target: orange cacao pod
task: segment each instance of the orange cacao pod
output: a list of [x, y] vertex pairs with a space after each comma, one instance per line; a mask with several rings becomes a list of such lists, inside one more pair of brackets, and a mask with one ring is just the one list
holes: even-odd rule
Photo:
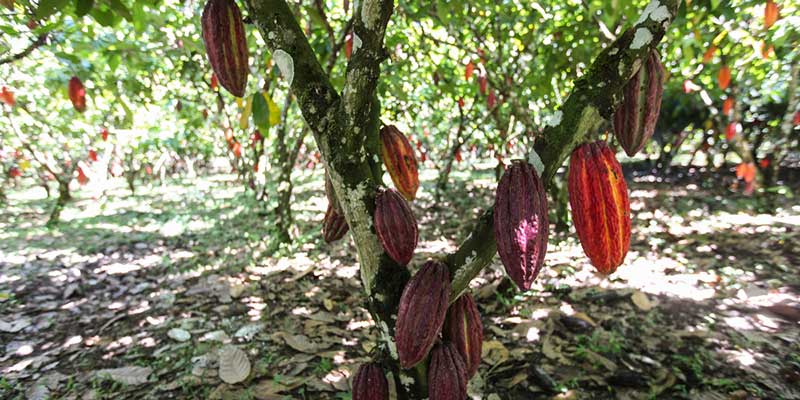
[[81, 81], [77, 76], [73, 76], [69, 81], [68, 90], [69, 97], [75, 109], [80, 112], [84, 112], [86, 108], [86, 93], [85, 88]]
[[382, 128], [380, 133], [383, 161], [390, 176], [396, 188], [404, 197], [410, 201], [414, 199], [419, 186], [419, 181], [417, 161], [412, 147], [405, 135], [392, 125], [387, 125]]
[[450, 283], [448, 267], [443, 263], [435, 260], [430, 260], [411, 278], [405, 287], [401, 296], [396, 325], [395, 339], [401, 367], [407, 369], [422, 361], [427, 355], [436, 340], [444, 322], [449, 301]]
[[477, 371], [481, 360], [482, 342], [483, 338], [482, 325], [477, 307], [473, 298], [469, 293], [465, 293], [456, 300], [450, 307], [447, 314], [443, 329], [443, 338], [453, 343], [464, 361], [467, 373], [467, 378], [471, 378]]
[[0, 92], [0, 101], [1, 101], [6, 104], [10, 107], [13, 107], [15, 104], [15, 100], [13, 92], [9, 90], [6, 86], [2, 86], [2, 92]]
[[376, 197], [376, 206], [374, 216], [374, 224], [377, 235], [383, 247], [391, 258], [402, 265], [408, 264], [412, 257], [418, 241], [418, 226], [412, 211], [404, 198], [396, 191], [392, 189], [387, 189], [380, 192]]
[[352, 400], [389, 400], [389, 393], [388, 382], [382, 369], [378, 364], [372, 363], [367, 363], [360, 366], [353, 380], [352, 391]]
[[612, 151], [603, 141], [584, 144], [576, 148], [571, 155], [568, 181], [569, 199], [573, 221], [582, 247], [592, 263], [599, 272], [606, 275], [614, 272], [623, 261], [629, 248], [631, 231], [630, 208], [626, 184], [621, 168]]
[[640, 151], [653, 135], [660, 111], [665, 72], [657, 51], [651, 51], [646, 61], [628, 82], [623, 90], [624, 95], [623, 100], [614, 115], [614, 129], [615, 135], [628, 156], [633, 156]]
[[769, 29], [779, 18], [779, 14], [778, 5], [772, 0], [767, 0], [765, 5], [764, 18], [764, 23], [765, 29]]
[[547, 247], [549, 226], [546, 194], [542, 182], [533, 166], [525, 161], [515, 160], [506, 170], [497, 186], [494, 213], [494, 230], [498, 253], [507, 273], [521, 290], [528, 290], [542, 267]]
[[723, 90], [727, 89], [730, 83], [731, 77], [731, 73], [730, 69], [727, 65], [723, 65], [718, 73], [718, 79], [719, 89]]
[[430, 400], [464, 400], [467, 396], [467, 385], [468, 379], [466, 367], [464, 361], [453, 344], [449, 342], [444, 342], [436, 345], [431, 352], [431, 361], [428, 370], [428, 374], [429, 396]]
[[234, 0], [209, 0], [205, 5], [202, 15], [202, 33], [209, 61], [220, 84], [236, 97], [244, 97], [249, 70], [249, 54], [242, 16], [239, 8]]

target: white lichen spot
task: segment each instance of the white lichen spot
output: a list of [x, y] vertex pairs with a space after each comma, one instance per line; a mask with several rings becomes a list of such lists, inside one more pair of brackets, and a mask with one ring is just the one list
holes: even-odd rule
[[606, 86], [606, 83], [603, 81], [602, 81], [597, 84], [598, 89], [599, 88], [602, 88]]
[[293, 58], [285, 51], [281, 49], [274, 50], [273, 57], [282, 75], [287, 81], [289, 86], [291, 86], [293, 79], [294, 71]]
[[368, 29], [372, 30], [377, 28], [380, 21], [381, 13], [381, 7], [379, 1], [375, 0], [364, 0], [361, 9], [361, 18], [362, 22]]
[[353, 35], [353, 39], [352, 54], [355, 54], [362, 45], [362, 41], [358, 35], [354, 33]]
[[277, 36], [275, 32], [274, 31], [270, 31], [267, 36], [269, 40], [275, 40], [276, 36]]
[[563, 116], [563, 112], [559, 110], [558, 110], [553, 113], [553, 114], [546, 117], [545, 121], [545, 125], [548, 126], [553, 126], [553, 127], [557, 126], [561, 123]]
[[649, 18], [651, 18], [651, 14], [660, 7], [662, 7], [659, 0], [652, 0], [646, 7], [635, 24], [638, 25], [644, 22]]
[[616, 55], [619, 51], [620, 50], [616, 47], [612, 48], [609, 52], [609, 55]]
[[625, 64], [624, 60], [621, 60], [618, 66], [618, 74], [620, 77], [624, 77], [625, 75]]
[[540, 157], [536, 151], [532, 147], [528, 156], [528, 162], [533, 166], [537, 173], [540, 178], [544, 171], [545, 167]]
[[410, 389], [413, 386], [414, 382], [413, 378], [405, 374], [401, 374], [400, 379], [401, 384], [405, 387]]
[[375, 164], [379, 164], [380, 162], [380, 160], [376, 153], [374, 156], [373, 154], [373, 160]]
[[316, 114], [316, 108], [312, 105], [310, 105], [308, 109], [310, 114]]
[[635, 50], [643, 47], [647, 45], [652, 41], [653, 37], [652, 33], [646, 28], [638, 28], [635, 33], [633, 40], [630, 46], [630, 48]]
[[658, 22], [662, 22], [670, 19], [671, 15], [668, 9], [665, 5], [661, 5], [661, 6], [657, 8], [650, 13], [650, 17], [653, 21]]
[[396, 344], [393, 339], [389, 333], [389, 328], [385, 321], [380, 322], [381, 333], [383, 340], [386, 344], [388, 348], [390, 354], [393, 359], [398, 359]]

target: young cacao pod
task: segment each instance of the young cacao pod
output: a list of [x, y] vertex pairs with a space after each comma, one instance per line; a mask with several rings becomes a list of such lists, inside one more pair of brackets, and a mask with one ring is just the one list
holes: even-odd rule
[[497, 186], [494, 215], [494, 230], [498, 253], [507, 273], [521, 290], [528, 290], [538, 274], [543, 264], [547, 246], [549, 228], [546, 193], [542, 183], [534, 167], [525, 161], [514, 160], [504, 173]]
[[656, 50], [650, 52], [647, 60], [628, 82], [623, 90], [623, 100], [615, 112], [613, 121], [615, 135], [628, 156], [633, 156], [640, 151], [653, 135], [660, 111], [663, 89], [663, 82], [665, 71]]
[[343, 214], [339, 211], [331, 204], [329, 204], [323, 221], [323, 237], [326, 243], [330, 243], [341, 239], [349, 231], [349, 226]]
[[383, 370], [378, 364], [372, 363], [367, 363], [360, 366], [353, 380], [352, 389], [352, 400], [389, 400], [389, 389], [387, 380]]
[[374, 216], [374, 225], [378, 238], [388, 255], [399, 264], [404, 265], [408, 264], [413, 256], [414, 251], [418, 242], [418, 226], [412, 211], [403, 196], [392, 188], [381, 191], [376, 197], [376, 206]]
[[471, 378], [477, 371], [481, 360], [482, 344], [483, 337], [482, 326], [479, 313], [475, 302], [473, 298], [469, 293], [465, 293], [456, 300], [449, 308], [443, 328], [443, 338], [453, 343], [464, 361], [467, 373], [467, 378]]
[[396, 324], [396, 343], [401, 367], [407, 370], [424, 359], [436, 340], [444, 322], [449, 302], [450, 280], [448, 266], [439, 261], [429, 260], [422, 267], [409, 281], [405, 287], [401, 296]]
[[79, 112], [84, 112], [86, 108], [86, 93], [85, 88], [81, 81], [77, 76], [73, 76], [69, 81], [68, 90], [68, 94], [71, 101], [75, 109]]
[[220, 84], [236, 97], [244, 97], [249, 70], [249, 54], [242, 16], [239, 8], [234, 0], [210, 0], [206, 3], [201, 17], [202, 33], [209, 60], [215, 75]]
[[419, 186], [419, 181], [417, 161], [412, 147], [405, 135], [392, 125], [388, 125], [381, 128], [380, 135], [383, 161], [390, 176], [396, 188], [404, 197], [410, 201], [414, 199]]
[[731, 70], [727, 65], [723, 65], [720, 69], [718, 73], [718, 79], [719, 89], [723, 90], [727, 89], [730, 83], [731, 79]]
[[599, 272], [606, 275], [614, 272], [623, 261], [629, 248], [631, 231], [630, 208], [626, 184], [621, 168], [612, 151], [604, 141], [582, 144], [574, 150], [571, 156], [568, 181], [569, 199], [573, 221], [582, 247], [592, 263]]
[[431, 352], [431, 359], [428, 371], [429, 400], [464, 400], [467, 396], [467, 385], [468, 379], [466, 367], [464, 361], [454, 345], [449, 342], [444, 342], [436, 345]]
[[769, 29], [779, 18], [779, 12], [778, 5], [772, 0], [767, 0], [765, 5], [764, 18], [764, 23], [765, 29]]

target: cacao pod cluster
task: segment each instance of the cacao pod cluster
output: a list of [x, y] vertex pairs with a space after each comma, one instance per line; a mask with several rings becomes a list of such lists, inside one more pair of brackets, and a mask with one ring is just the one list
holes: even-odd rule
[[498, 184], [496, 191], [494, 214], [494, 228], [497, 251], [508, 275], [521, 290], [528, 290], [538, 274], [543, 264], [547, 246], [549, 228], [546, 193], [539, 175], [533, 166], [525, 161], [515, 160], [505, 171]]
[[620, 165], [613, 152], [604, 141], [599, 141], [579, 145], [571, 154], [568, 180], [569, 200], [573, 222], [583, 249], [596, 269], [601, 273], [607, 275], [613, 273], [623, 262], [629, 248], [631, 231], [630, 208], [626, 183]]
[[407, 138], [398, 128], [393, 125], [386, 125], [380, 131], [380, 138], [382, 149], [382, 158], [388, 172], [397, 190], [407, 199], [411, 201], [415, 198], [419, 185], [418, 167], [416, 158], [411, 144]]
[[614, 114], [613, 122], [615, 135], [622, 147], [629, 156], [633, 156], [641, 150], [653, 135], [660, 111], [663, 89], [663, 82], [665, 75], [665, 71], [657, 52], [653, 49], [648, 56], [646, 61], [627, 83], [623, 90], [623, 101]]
[[249, 70], [249, 54], [241, 11], [234, 0], [210, 0], [206, 3], [201, 17], [202, 33], [208, 57], [216, 78], [220, 85], [237, 97], [244, 97]]

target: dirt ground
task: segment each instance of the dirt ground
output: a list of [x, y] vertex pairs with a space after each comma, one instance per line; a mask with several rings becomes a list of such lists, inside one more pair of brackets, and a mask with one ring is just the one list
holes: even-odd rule
[[[326, 246], [318, 233], [325, 205], [319, 176], [298, 177], [295, 242], [268, 257], [270, 214], [259, 210], [228, 176], [215, 177], [143, 189], [132, 197], [119, 181], [96, 191], [82, 191], [64, 213], [65, 222], [52, 231], [44, 228], [49, 203], [38, 190], [11, 192], [12, 205], [3, 208], [0, 223], [0, 397], [41, 399], [170, 398], [247, 399], [347, 399], [349, 378], [379, 339], [362, 301], [354, 248], [350, 239]], [[531, 291], [519, 294], [509, 283], [498, 260], [472, 283], [484, 327], [483, 361], [470, 386], [470, 399], [637, 399], [660, 398], [711, 399], [799, 399], [800, 387], [800, 200], [782, 196], [769, 201], [732, 192], [729, 182], [710, 175], [678, 175], [667, 183], [648, 175], [629, 177], [634, 224], [631, 250], [623, 267], [606, 280], [594, 273], [572, 232], [552, 233], [545, 268]], [[431, 208], [430, 179], [414, 207], [422, 228], [415, 265], [429, 256], [452, 250], [480, 208], [491, 203], [491, 170], [466, 178], [458, 173], [444, 204]], [[250, 370], [241, 383], [225, 383], [246, 367]]]

